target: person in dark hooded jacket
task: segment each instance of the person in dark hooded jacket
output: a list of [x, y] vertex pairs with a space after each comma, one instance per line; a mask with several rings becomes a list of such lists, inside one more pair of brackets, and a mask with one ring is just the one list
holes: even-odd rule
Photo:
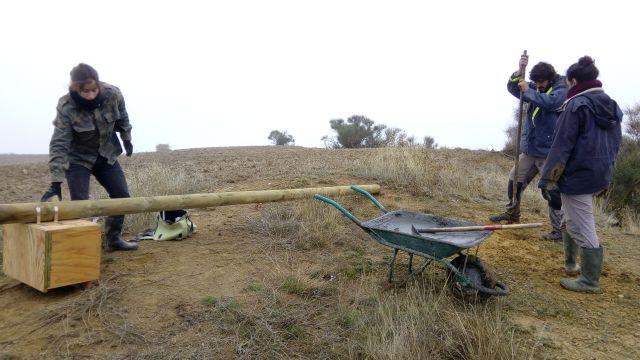
[[[603, 91], [601, 82], [597, 79], [599, 72], [592, 58], [586, 55], [568, 68], [566, 77], [570, 88], [554, 133], [554, 140], [544, 166], [538, 186], [545, 192], [556, 188], [560, 190], [566, 226], [562, 234], [564, 244], [565, 264], [565, 272], [570, 275], [582, 274], [575, 280], [563, 279], [559, 282], [563, 288], [574, 291], [593, 293], [601, 292], [599, 281], [603, 260], [603, 249], [598, 240], [596, 232], [592, 201], [594, 195], [606, 189], [612, 180], [615, 160], [619, 151], [622, 137], [621, 125], [623, 114], [616, 102]], [[580, 255], [580, 266], [575, 262], [579, 251]]]

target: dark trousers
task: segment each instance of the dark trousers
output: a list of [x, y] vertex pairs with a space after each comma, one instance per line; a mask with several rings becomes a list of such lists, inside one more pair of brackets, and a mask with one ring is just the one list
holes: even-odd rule
[[[89, 199], [89, 187], [91, 174], [103, 186], [111, 198], [126, 198], [130, 197], [126, 180], [124, 173], [120, 165], [117, 161], [112, 165], [108, 164], [107, 159], [99, 156], [91, 170], [81, 165], [71, 163], [66, 173], [67, 180], [70, 192], [71, 200], [85, 200]], [[114, 240], [120, 236], [125, 215], [109, 216], [105, 222], [105, 235], [107, 242]]]

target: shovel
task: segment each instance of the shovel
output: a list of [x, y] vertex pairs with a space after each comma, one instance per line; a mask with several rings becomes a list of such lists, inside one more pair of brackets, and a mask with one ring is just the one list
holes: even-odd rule
[[470, 226], [456, 227], [434, 228], [417, 228], [412, 224], [412, 233], [419, 235], [422, 233], [454, 232], [479, 231], [487, 231], [516, 229], [541, 227], [544, 225], [541, 223], [531, 223], [529, 224], [514, 224], [504, 225], [498, 224], [488, 225]]

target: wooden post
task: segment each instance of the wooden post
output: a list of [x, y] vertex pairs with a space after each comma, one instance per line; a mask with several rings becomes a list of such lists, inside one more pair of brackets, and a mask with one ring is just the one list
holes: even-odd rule
[[[40, 208], [41, 221], [50, 221], [54, 219], [54, 206], [59, 208], [58, 217], [61, 220], [76, 219], [97, 216], [106, 216], [180, 209], [185, 209], [268, 202], [284, 201], [305, 198], [312, 198], [314, 194], [332, 196], [352, 193], [350, 186], [337, 186], [333, 187], [306, 188], [279, 190], [245, 191], [148, 197], [73, 201], [64, 201], [53, 203], [34, 203], [0, 204], [0, 224], [15, 223], [31, 223], [36, 222], [36, 208]], [[357, 185], [358, 187], [375, 194], [380, 192], [380, 185], [375, 184], [371, 185]]]

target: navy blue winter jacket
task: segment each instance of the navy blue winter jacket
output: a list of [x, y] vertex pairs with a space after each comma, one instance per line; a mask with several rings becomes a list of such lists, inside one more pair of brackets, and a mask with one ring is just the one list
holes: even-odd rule
[[[546, 157], [553, 141], [553, 135], [559, 115], [559, 109], [562, 104], [566, 100], [567, 88], [566, 82], [564, 77], [557, 75], [550, 87], [546, 92], [542, 93], [538, 91], [535, 82], [529, 82], [529, 89], [523, 93], [523, 100], [529, 104], [526, 120], [523, 123], [523, 127], [520, 146], [521, 152], [527, 155], [537, 157]], [[520, 99], [520, 90], [517, 84], [521, 77], [512, 75], [507, 85], [508, 92]]]
[[621, 125], [623, 114], [616, 102], [612, 99], [600, 88], [592, 88], [576, 95], [567, 101], [566, 106], [559, 119], [554, 136], [554, 141], [542, 171], [539, 187], [548, 189], [553, 183], [557, 183], [561, 193], [572, 195], [593, 194], [605, 189], [609, 186], [613, 175], [614, 163], [620, 147], [622, 134]]

